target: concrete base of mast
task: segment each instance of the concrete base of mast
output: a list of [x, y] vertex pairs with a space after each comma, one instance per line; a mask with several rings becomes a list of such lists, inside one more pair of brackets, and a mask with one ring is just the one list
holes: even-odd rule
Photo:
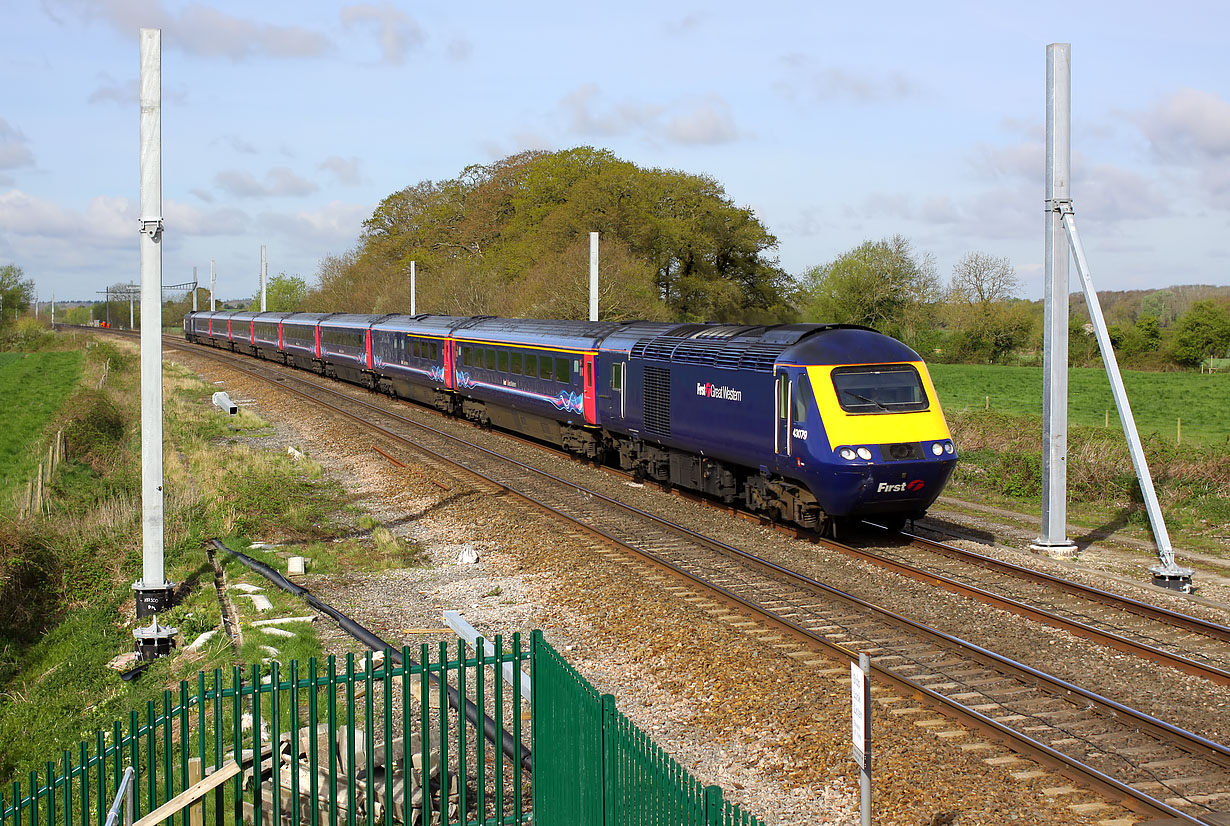
[[1149, 568], [1152, 578], [1152, 583], [1156, 586], [1185, 593], [1190, 593], [1195, 589], [1192, 581], [1194, 570], [1173, 564], [1169, 565], [1156, 565]]

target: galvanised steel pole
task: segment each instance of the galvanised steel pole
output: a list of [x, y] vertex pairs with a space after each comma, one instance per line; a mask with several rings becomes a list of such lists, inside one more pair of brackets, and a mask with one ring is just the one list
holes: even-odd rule
[[216, 300], [215, 296], [216, 290], [216, 273], [215, 260], [211, 259], [210, 265], [211, 273], [210, 302], [210, 308], [213, 313], [216, 309]]
[[1150, 568], [1155, 585], [1187, 592], [1192, 590], [1193, 569], [1177, 566], [1174, 553], [1126, 392], [1096, 292], [1093, 285], [1083, 246], [1078, 233], [1072, 208], [1069, 203], [1061, 213], [1095, 331], [1096, 337], [1111, 387], [1112, 393], [1123, 427], [1131, 458], [1143, 496], [1158, 552], [1159, 564]]
[[194, 265], [193, 270], [192, 305], [192, 310], [194, 313], [198, 311], [198, 303], [197, 290], [198, 286], [197, 271], [197, 267]]
[[266, 311], [267, 307], [266, 300], [267, 276], [267, 269], [266, 246], [261, 244], [261, 261], [260, 284], [260, 309], [262, 313]]
[[162, 271], [161, 110], [160, 29], [140, 29], [140, 254], [143, 318], [140, 332], [141, 348], [141, 406], [143, 545], [142, 580], [134, 585], [137, 595], [137, 617], [144, 617], [170, 606], [173, 589], [164, 574], [164, 531], [161, 325]]
[[1070, 44], [1056, 43], [1046, 47], [1046, 213], [1044, 255], [1044, 387], [1043, 410], [1041, 532], [1032, 548], [1062, 556], [1074, 555], [1076, 548], [1066, 535], [1066, 477], [1067, 437], [1069, 285], [1069, 252], [1063, 236], [1061, 207], [1070, 203], [1070, 117], [1071, 95]]
[[589, 321], [598, 321], [598, 264], [599, 242], [599, 232], [593, 230], [590, 234], [590, 274], [589, 297]]
[[410, 263], [410, 315], [413, 316], [417, 314], [416, 307], [416, 263], [413, 259]]

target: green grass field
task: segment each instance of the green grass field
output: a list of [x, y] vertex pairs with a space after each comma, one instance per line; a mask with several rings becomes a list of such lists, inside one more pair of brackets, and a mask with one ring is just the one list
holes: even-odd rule
[[[1180, 418], [1183, 442], [1208, 445], [1225, 442], [1230, 436], [1230, 374], [1168, 373], [1125, 371], [1124, 381], [1135, 420], [1141, 433], [1157, 433], [1171, 441], [1176, 440]], [[990, 409], [1008, 413], [1042, 416], [1043, 370], [1039, 367], [934, 364], [928, 366], [945, 412], [985, 408], [989, 400]], [[1122, 431], [1105, 372], [1099, 368], [1072, 368], [1069, 372], [1069, 419], [1071, 423], [1097, 427], [1104, 426], [1108, 410], [1110, 428]]]
[[24, 484], [34, 473], [37, 463], [33, 450], [49, 420], [76, 386], [81, 372], [82, 354], [78, 351], [29, 353], [0, 353], [0, 438], [0, 495], [8, 497], [8, 492]]

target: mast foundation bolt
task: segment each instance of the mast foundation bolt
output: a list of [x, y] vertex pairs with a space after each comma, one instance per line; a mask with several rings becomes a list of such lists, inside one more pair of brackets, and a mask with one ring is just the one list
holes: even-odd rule
[[1156, 586], [1185, 593], [1192, 593], [1194, 587], [1192, 579], [1194, 571], [1190, 568], [1185, 568], [1173, 564], [1165, 566], [1161, 565], [1153, 566], [1149, 569], [1152, 575], [1152, 584]]

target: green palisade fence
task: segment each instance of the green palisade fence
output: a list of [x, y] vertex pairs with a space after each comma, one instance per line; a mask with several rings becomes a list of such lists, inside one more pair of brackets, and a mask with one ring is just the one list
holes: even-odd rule
[[760, 821], [724, 800], [719, 786], [703, 786], [616, 709], [613, 695], [601, 695], [543, 640], [541, 630], [532, 632], [532, 708], [535, 769], [533, 791], [533, 804], [536, 822], [545, 826], [576, 824], [609, 826], [760, 826]]
[[[102, 732], [20, 783], [0, 792], [0, 826], [102, 826], [126, 767], [135, 768], [134, 815], [138, 820], [181, 795], [197, 780], [231, 776], [167, 819], [168, 826], [221, 826], [248, 822], [254, 826], [508, 826], [532, 822], [546, 826], [641, 824], [756, 824], [760, 822], [723, 800], [718, 787], [703, 787], [615, 709], [613, 696], [598, 693], [534, 631], [529, 652], [514, 634], [510, 651], [497, 636], [494, 655], [469, 654], [461, 640], [451, 652], [443, 642], [434, 657], [424, 644], [414, 664], [406, 647], [397, 659], [392, 652], [282, 666], [199, 673], [194, 686], [187, 682]], [[432, 677], [468, 698], [517, 742], [533, 747], [533, 773], [483, 738], [448, 701]], [[532, 679], [532, 727], [523, 725], [520, 679], [506, 686], [499, 674], [506, 663], [516, 670], [528, 663]]]

